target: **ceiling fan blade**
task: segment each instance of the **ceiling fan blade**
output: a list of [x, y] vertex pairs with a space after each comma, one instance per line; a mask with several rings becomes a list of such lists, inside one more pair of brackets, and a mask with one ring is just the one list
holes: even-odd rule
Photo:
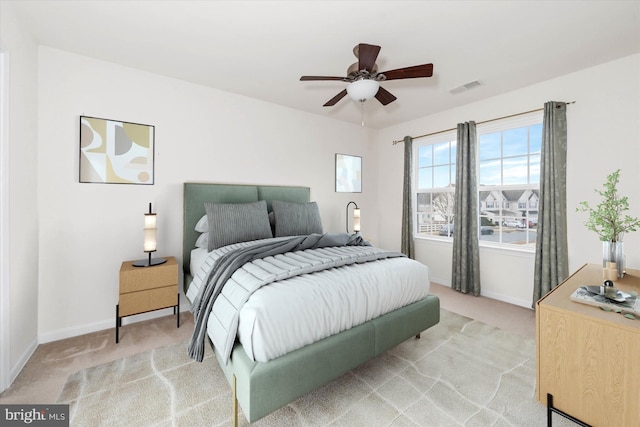
[[380, 46], [372, 45], [362, 43], [358, 45], [359, 70], [366, 70], [371, 73], [378, 55], [381, 48]]
[[334, 105], [344, 97], [347, 95], [347, 90], [345, 89], [339, 93], [323, 105], [325, 107]]
[[349, 80], [345, 77], [322, 76], [321, 76], [302, 76], [299, 81], [311, 81], [328, 80], [347, 81]]
[[375, 97], [382, 105], [386, 105], [396, 100], [397, 98], [392, 94], [388, 91], [382, 87], [379, 87], [379, 89], [375, 96]]
[[410, 78], [431, 77], [433, 74], [433, 64], [424, 64], [415, 66], [402, 68], [383, 72], [379, 72], [378, 75], [383, 73], [386, 78], [385, 80], [406, 79]]

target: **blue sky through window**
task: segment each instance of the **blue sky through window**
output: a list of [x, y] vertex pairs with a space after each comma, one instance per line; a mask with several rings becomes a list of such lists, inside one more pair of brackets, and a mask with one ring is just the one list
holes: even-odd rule
[[[479, 185], [490, 186], [530, 184], [539, 182], [540, 170], [540, 157], [542, 134], [542, 124], [536, 124], [480, 135], [478, 139], [479, 161]], [[418, 147], [418, 187], [424, 189], [449, 187], [455, 185], [456, 161], [456, 140], [451, 140]]]
[[481, 135], [479, 139], [479, 185], [491, 186], [500, 185], [516, 185], [534, 183], [539, 182], [540, 166], [540, 155], [542, 132], [542, 124], [538, 124]]
[[433, 144], [422, 146], [418, 148], [418, 184], [419, 188], [436, 188], [452, 186], [455, 182], [455, 174], [456, 170], [455, 166], [456, 158], [456, 140], [452, 141], [445, 141]]

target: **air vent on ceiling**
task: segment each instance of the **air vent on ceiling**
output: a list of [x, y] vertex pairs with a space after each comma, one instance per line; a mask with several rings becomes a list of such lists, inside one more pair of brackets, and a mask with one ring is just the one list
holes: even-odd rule
[[480, 82], [476, 80], [457, 87], [450, 90], [451, 95], [452, 94], [457, 94], [468, 90], [478, 86], [482, 84]]

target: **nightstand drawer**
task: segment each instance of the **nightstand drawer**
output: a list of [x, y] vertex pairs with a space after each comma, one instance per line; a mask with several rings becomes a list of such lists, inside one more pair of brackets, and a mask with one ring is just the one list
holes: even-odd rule
[[122, 317], [168, 307], [172, 307], [177, 305], [178, 286], [177, 285], [123, 294], [120, 295], [119, 306], [119, 315]]
[[174, 257], [168, 257], [166, 263], [160, 265], [149, 267], [133, 267], [133, 261], [123, 262], [120, 271], [120, 282], [119, 293], [122, 294], [149, 289], [164, 287], [178, 284], [178, 266]]

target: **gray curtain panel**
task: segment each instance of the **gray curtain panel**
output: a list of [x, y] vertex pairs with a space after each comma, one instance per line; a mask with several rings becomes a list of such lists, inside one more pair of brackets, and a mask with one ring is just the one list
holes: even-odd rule
[[402, 223], [401, 248], [401, 252], [411, 259], [415, 259], [414, 243], [413, 236], [413, 220], [412, 203], [413, 199], [412, 180], [412, 172], [413, 168], [412, 161], [412, 155], [413, 151], [412, 144], [413, 140], [409, 135], [404, 138], [404, 169], [403, 192]]
[[566, 170], [567, 136], [566, 103], [558, 102], [546, 102], [544, 108], [543, 137], [541, 153], [540, 180], [540, 194], [537, 233], [533, 299], [532, 308], [538, 300], [568, 277], [568, 244], [566, 231], [567, 219], [566, 196]]
[[477, 140], [476, 135], [476, 125], [474, 121], [457, 124], [456, 188], [455, 195], [454, 218], [453, 245], [452, 288], [463, 293], [472, 293], [476, 296], [480, 295], [481, 290], [480, 279], [478, 229], [478, 205], [476, 163]]

